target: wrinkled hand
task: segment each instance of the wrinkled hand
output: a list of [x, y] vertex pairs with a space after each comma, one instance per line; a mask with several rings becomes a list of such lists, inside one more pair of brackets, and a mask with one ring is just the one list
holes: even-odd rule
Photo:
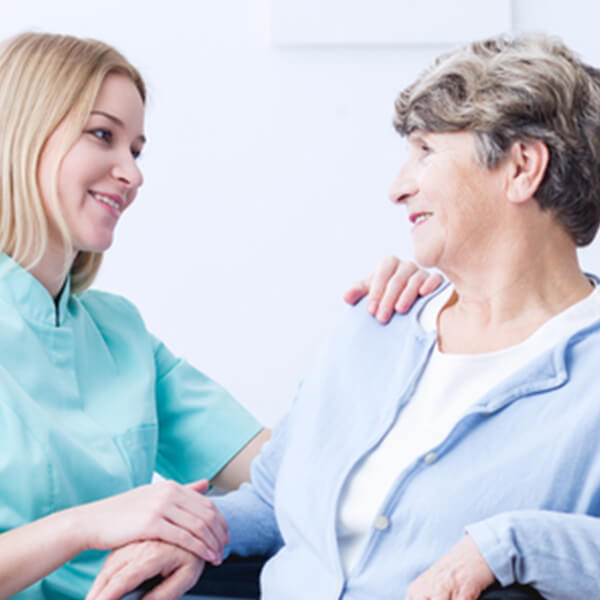
[[135, 541], [154, 539], [161, 540], [178, 546], [213, 564], [220, 564], [224, 546], [230, 541], [225, 521], [210, 499], [203, 495], [210, 485], [205, 479], [185, 486], [169, 481], [138, 487], [128, 492], [75, 508], [80, 517], [79, 521], [86, 537], [87, 547], [102, 550], [116, 548]]
[[376, 316], [377, 320], [383, 323], [387, 323], [395, 310], [400, 313], [405, 313], [411, 308], [419, 295], [424, 296], [436, 290], [443, 280], [442, 276], [436, 273], [431, 273], [418, 267], [414, 263], [400, 260], [393, 255], [384, 259], [367, 279], [355, 283], [344, 295], [344, 300], [350, 304], [354, 304], [368, 294], [367, 309], [369, 313]]
[[482, 591], [494, 583], [495, 577], [482, 556], [473, 540], [469, 535], [465, 535], [449, 552], [413, 581], [407, 590], [406, 600], [476, 600], [480, 595]]
[[196, 583], [204, 568], [204, 561], [182, 549], [163, 542], [148, 541], [133, 543], [113, 551], [108, 557], [87, 596], [85, 600], [117, 600], [127, 593], [132, 591], [145, 581], [157, 575], [162, 575], [165, 579], [152, 590], [144, 595], [144, 600], [167, 600], [179, 598]]

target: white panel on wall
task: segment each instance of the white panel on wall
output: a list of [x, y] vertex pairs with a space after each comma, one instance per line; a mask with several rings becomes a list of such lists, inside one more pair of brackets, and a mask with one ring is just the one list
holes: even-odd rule
[[277, 45], [390, 45], [459, 43], [504, 32], [511, 32], [511, 0], [496, 0], [492, 3], [479, 0], [460, 0], [454, 3], [443, 0], [368, 0], [271, 0], [271, 25], [272, 41]]

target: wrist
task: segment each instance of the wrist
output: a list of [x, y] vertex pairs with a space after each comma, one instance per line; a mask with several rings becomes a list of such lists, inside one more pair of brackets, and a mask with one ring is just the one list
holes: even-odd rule
[[88, 514], [87, 505], [81, 505], [56, 513], [53, 516], [57, 517], [58, 525], [61, 535], [60, 537], [65, 540], [67, 546], [73, 556], [87, 550], [96, 549], [96, 543], [92, 534], [92, 520]]

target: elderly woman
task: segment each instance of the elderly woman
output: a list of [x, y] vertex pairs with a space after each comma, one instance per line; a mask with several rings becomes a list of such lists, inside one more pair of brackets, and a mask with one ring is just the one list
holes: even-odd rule
[[[442, 57], [397, 98], [395, 127], [408, 141], [408, 153], [391, 190], [392, 201], [406, 208], [418, 263], [440, 269], [451, 283], [383, 328], [359, 310], [351, 310], [302, 384], [293, 408], [253, 464], [252, 483], [216, 501], [229, 526], [231, 553], [274, 552], [261, 577], [262, 598], [473, 600], [491, 585], [529, 584], [547, 600], [597, 597], [600, 581], [600, 503], [600, 406], [594, 391], [600, 356], [600, 294], [578, 265], [576, 247], [591, 243], [600, 221], [600, 76], [555, 39], [525, 36], [511, 41], [500, 38], [479, 42]], [[182, 550], [147, 541], [118, 551], [109, 559], [91, 597], [112, 598], [123, 590], [111, 583], [176, 571], [174, 564], [199, 574], [202, 561]]]

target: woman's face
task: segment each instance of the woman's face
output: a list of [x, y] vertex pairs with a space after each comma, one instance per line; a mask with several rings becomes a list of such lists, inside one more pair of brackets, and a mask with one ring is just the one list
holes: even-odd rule
[[[70, 235], [74, 251], [88, 251], [101, 252], [109, 248], [112, 242], [114, 229], [121, 214], [132, 202], [143, 179], [136, 160], [144, 144], [144, 106], [137, 88], [127, 76], [119, 74], [109, 74], [102, 83], [91, 113], [80, 136], [64, 157], [59, 167], [57, 178], [58, 196], [62, 213]], [[69, 115], [48, 138], [41, 157], [39, 171], [39, 183], [43, 202], [49, 218], [50, 232], [49, 244], [61, 244], [50, 207], [52, 169], [64, 135], [67, 130]]]
[[408, 136], [408, 154], [390, 190], [391, 201], [405, 204], [410, 222], [416, 261], [426, 267], [436, 267], [449, 272], [472, 261], [479, 254], [484, 253], [502, 220], [501, 210], [503, 206], [505, 174], [502, 167], [491, 170], [480, 167], [475, 159], [474, 138], [470, 132], [433, 133], [414, 131]]

